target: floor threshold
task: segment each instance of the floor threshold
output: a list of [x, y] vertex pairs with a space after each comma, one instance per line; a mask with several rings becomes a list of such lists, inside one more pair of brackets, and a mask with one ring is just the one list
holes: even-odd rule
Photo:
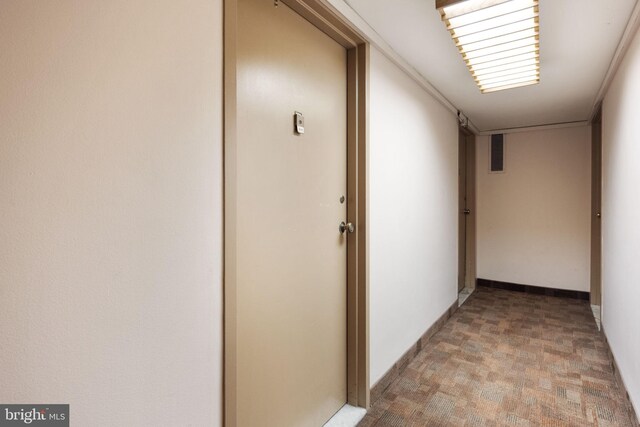
[[366, 414], [366, 409], [359, 407], [355, 407], [346, 403], [328, 422], [324, 424], [324, 427], [355, 427], [363, 419]]

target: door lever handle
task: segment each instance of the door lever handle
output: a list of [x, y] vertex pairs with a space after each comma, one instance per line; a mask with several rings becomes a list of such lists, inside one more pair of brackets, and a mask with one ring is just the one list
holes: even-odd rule
[[355, 230], [355, 228], [353, 224], [349, 222], [350, 223], [345, 223], [343, 220], [339, 225], [339, 230], [341, 234], [344, 234], [346, 230], [349, 233], [353, 233]]
[[471, 213], [470, 209], [464, 209], [463, 212], [465, 215], [469, 215]]

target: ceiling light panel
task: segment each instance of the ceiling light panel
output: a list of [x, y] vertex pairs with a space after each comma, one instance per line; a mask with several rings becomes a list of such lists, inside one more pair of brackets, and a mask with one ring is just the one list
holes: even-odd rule
[[507, 87], [511, 88], [514, 85], [518, 85], [526, 83], [534, 84], [529, 82], [535, 82], [535, 78], [531, 77], [524, 77], [524, 78], [508, 80], [502, 82], [496, 83], [490, 83], [482, 85], [481, 88], [484, 91], [492, 90], [495, 91], [500, 88]]
[[533, 58], [509, 63], [501, 65], [495, 65], [490, 67], [478, 68], [472, 70], [472, 75], [477, 76], [485, 74], [491, 74], [495, 73], [502, 72], [516, 68], [525, 67], [538, 67], [538, 58]]
[[538, 56], [531, 58], [529, 53], [525, 53], [523, 54], [501, 59], [492, 61], [491, 62], [478, 64], [474, 66], [469, 64], [468, 65], [472, 73], [477, 72], [484, 70], [495, 68], [499, 66], [510, 66], [513, 64], [522, 62], [527, 61], [534, 61], [539, 62]]
[[529, 81], [520, 83], [512, 84], [505, 83], [505, 85], [500, 87], [491, 88], [487, 88], [482, 91], [484, 93], [489, 93], [503, 90], [517, 88], [532, 85], [539, 83], [539, 80], [533, 80]]
[[532, 28], [526, 30], [509, 33], [504, 35], [481, 40], [474, 42], [464, 44], [460, 43], [456, 46], [461, 47], [464, 45], [465, 52], [471, 52], [489, 47], [503, 44], [536, 36], [536, 31]]
[[538, 0], [436, 0], [436, 6], [462, 57], [482, 93], [492, 92], [539, 83], [540, 79], [539, 50], [539, 35]]
[[491, 78], [482, 79], [482, 85], [485, 86], [492, 85], [500, 83], [507, 81], [526, 78], [530, 80], [534, 79], [538, 76], [538, 72], [534, 70], [530, 71], [527, 71], [519, 73], [511, 74], [510, 75]]
[[528, 19], [488, 30], [480, 33], [474, 33], [464, 36], [458, 36], [453, 38], [458, 40], [457, 45], [461, 45], [468, 44], [510, 34], [516, 32], [523, 31], [529, 29], [535, 29], [537, 35], [537, 20], [533, 18]]
[[526, 72], [536, 72], [538, 71], [535, 65], [526, 66], [504, 69], [499, 71], [480, 73], [474, 73], [473, 75], [476, 80], [484, 79], [482, 80], [492, 79], [509, 75], [514, 74]]

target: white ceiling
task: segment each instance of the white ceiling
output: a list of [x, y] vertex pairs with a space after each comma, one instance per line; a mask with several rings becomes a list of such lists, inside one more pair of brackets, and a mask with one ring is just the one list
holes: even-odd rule
[[637, 0], [540, 0], [540, 32], [541, 82], [537, 85], [481, 95], [435, 8], [435, 0], [345, 0], [386, 42], [454, 105], [465, 113], [480, 131], [589, 120], [594, 101]]

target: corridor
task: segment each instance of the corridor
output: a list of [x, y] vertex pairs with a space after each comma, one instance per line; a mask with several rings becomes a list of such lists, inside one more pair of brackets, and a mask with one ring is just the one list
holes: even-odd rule
[[[0, 264], [0, 426], [13, 425], [31, 414], [67, 422], [56, 426], [124, 427], [587, 426], [640, 426], [640, 220], [640, 107], [640, 0], [54, 0], [0, 0]], [[589, 305], [602, 307], [599, 331]]]
[[530, 294], [480, 287], [428, 343], [374, 404], [359, 426], [482, 426], [503, 425], [526, 426], [633, 426], [625, 397], [615, 379], [603, 337], [597, 328], [587, 301]]

